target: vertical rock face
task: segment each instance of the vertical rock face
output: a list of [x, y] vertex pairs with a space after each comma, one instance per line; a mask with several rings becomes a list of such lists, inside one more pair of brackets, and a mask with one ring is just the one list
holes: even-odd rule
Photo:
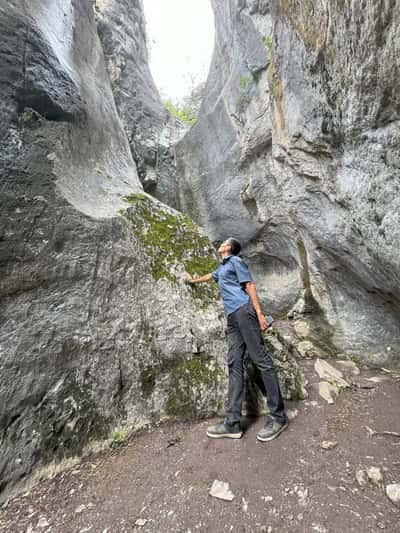
[[127, 135], [134, 160], [137, 166], [139, 177], [145, 190], [171, 206], [177, 206], [176, 196], [174, 154], [168, 149], [183, 133], [182, 125], [168, 113], [162, 103], [149, 69], [145, 22], [141, 0], [97, 0], [95, 4], [98, 23], [98, 31], [101, 42], [117, 108]]
[[399, 74], [399, 10], [394, 2], [348, 2], [278, 1], [213, 1], [216, 21], [216, 45], [201, 114], [197, 123], [178, 145], [179, 167], [183, 177], [180, 187], [182, 207], [207, 228], [213, 240], [233, 234], [246, 243], [245, 252], [253, 267], [267, 305], [277, 313], [291, 312], [295, 316], [313, 312], [314, 322], [302, 328], [302, 336], [311, 335], [328, 352], [344, 352], [375, 362], [398, 361], [400, 346], [400, 253], [400, 205], [398, 148], [399, 144], [399, 100], [396, 87]]
[[333, 340], [347, 351], [375, 355], [384, 360], [386, 355], [399, 357], [400, 339], [400, 294], [399, 290], [400, 260], [398, 249], [400, 242], [400, 203], [398, 147], [400, 138], [399, 119], [399, 99], [396, 88], [400, 67], [399, 57], [400, 45], [399, 23], [400, 11], [391, 2], [340, 3], [292, 2], [281, 2], [274, 13], [275, 23], [274, 57], [271, 67], [273, 82], [272, 115], [277, 136], [273, 151], [278, 175], [284, 177], [285, 187], [292, 185], [299, 192], [294, 196], [296, 211], [292, 206], [292, 217], [297, 227], [301, 228], [306, 245], [313, 291], [334, 328]]
[[118, 114], [97, 31], [92, 2], [71, 0], [14, 0], [0, 6], [0, 86], [1, 90], [0, 187], [0, 491], [52, 460], [80, 453], [93, 441], [106, 438], [120, 423], [135, 427], [167, 417], [208, 415], [221, 409], [224, 392], [224, 325], [221, 306], [214, 292], [194, 292], [183, 282], [185, 269], [201, 275], [217, 263], [209, 242], [189, 219], [143, 194], [123, 124]]
[[[215, 256], [208, 240], [189, 218], [143, 193], [144, 188], [189, 213], [206, 228], [213, 241], [233, 235], [242, 240], [267, 306], [272, 312], [312, 317], [307, 324], [296, 319], [297, 333], [318, 343], [326, 352], [341, 351], [377, 362], [397, 361], [400, 346], [399, 101], [396, 87], [399, 76], [399, 12], [395, 2], [348, 2], [215, 0], [216, 44], [205, 97], [197, 124], [168, 152], [169, 143], [180, 133], [163, 108], [148, 70], [142, 6], [140, 0], [12, 0], [0, 8], [0, 171], [0, 491], [52, 460], [82, 452], [93, 440], [106, 438], [120, 423], [135, 427], [167, 417], [208, 415], [222, 409], [225, 387], [223, 364], [225, 323], [215, 290], [184, 285], [184, 270], [201, 275], [215, 267]], [[280, 368], [287, 396], [303, 395], [300, 372], [283, 353]], [[272, 342], [272, 350], [285, 350]]]

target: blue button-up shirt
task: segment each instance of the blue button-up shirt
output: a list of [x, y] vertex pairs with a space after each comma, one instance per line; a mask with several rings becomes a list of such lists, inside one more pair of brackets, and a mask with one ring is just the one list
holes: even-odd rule
[[254, 281], [247, 266], [241, 258], [235, 255], [231, 255], [223, 259], [220, 265], [212, 274], [213, 279], [218, 283], [220, 289], [224, 307], [224, 311], [227, 316], [235, 311], [243, 305], [249, 303], [250, 299], [243, 284]]

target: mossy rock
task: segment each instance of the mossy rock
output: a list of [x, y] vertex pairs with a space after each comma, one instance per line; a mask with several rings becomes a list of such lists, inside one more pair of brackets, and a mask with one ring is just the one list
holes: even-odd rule
[[214, 359], [206, 359], [201, 357], [197, 357], [186, 361], [179, 362], [170, 372], [169, 393], [166, 402], [165, 409], [168, 416], [189, 419], [212, 414], [210, 411], [215, 413], [219, 411], [221, 406], [219, 405], [218, 398], [220, 390], [220, 382], [225, 379], [225, 373], [218, 365]]
[[[184, 270], [193, 275], [203, 275], [211, 272], [217, 268], [218, 264], [214, 251], [208, 238], [200, 234], [198, 227], [194, 224], [188, 216], [168, 210], [146, 195], [141, 193], [134, 193], [124, 198], [132, 206], [125, 210], [120, 210], [120, 214], [130, 221], [136, 236], [142, 243], [151, 265], [151, 274], [155, 280], [165, 279], [173, 283], [177, 283], [177, 272]], [[195, 300], [202, 305], [208, 305], [218, 299], [219, 295], [216, 285], [208, 284], [201, 287], [191, 286], [192, 293]]]

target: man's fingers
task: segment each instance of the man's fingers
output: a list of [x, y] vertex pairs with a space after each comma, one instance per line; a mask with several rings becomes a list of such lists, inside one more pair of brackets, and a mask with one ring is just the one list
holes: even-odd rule
[[266, 320], [262, 320], [261, 322], [260, 320], [260, 327], [261, 331], [264, 331], [268, 329], [269, 325]]

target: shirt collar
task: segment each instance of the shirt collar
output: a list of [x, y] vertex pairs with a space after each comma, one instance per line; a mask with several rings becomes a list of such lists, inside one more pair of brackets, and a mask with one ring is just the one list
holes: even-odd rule
[[232, 255], [230, 255], [222, 259], [222, 263], [223, 265], [226, 264], [227, 261], [232, 257], [234, 256]]

